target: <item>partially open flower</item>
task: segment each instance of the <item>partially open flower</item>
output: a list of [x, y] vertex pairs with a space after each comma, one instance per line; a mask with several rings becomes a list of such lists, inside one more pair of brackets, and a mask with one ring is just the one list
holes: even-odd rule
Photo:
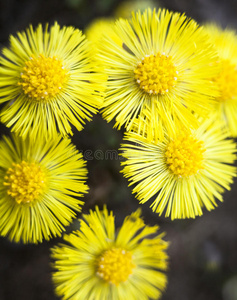
[[134, 300], [141, 299], [145, 300], [152, 299], [159, 299], [166, 286], [167, 280], [166, 275], [164, 272], [167, 268], [167, 256], [166, 251], [168, 244], [162, 240], [163, 234], [157, 235], [158, 226], [146, 226], [141, 218], [141, 211], [139, 210], [126, 217], [119, 231], [115, 232], [115, 221], [112, 212], [109, 213], [106, 207], [100, 212], [97, 206], [95, 211], [90, 211], [89, 215], [83, 215], [84, 220], [80, 220], [80, 230], [64, 236], [65, 244], [61, 244], [52, 249], [53, 267], [54, 267], [53, 280], [55, 284], [57, 294], [64, 299], [82, 299], [105, 300], [111, 299], [116, 300], [125, 299]]

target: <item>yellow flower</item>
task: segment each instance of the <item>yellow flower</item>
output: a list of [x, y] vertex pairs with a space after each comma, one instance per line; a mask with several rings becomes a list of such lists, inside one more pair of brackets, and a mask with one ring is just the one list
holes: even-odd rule
[[220, 95], [215, 99], [217, 100], [215, 109], [213, 111], [217, 119], [224, 120], [224, 126], [228, 128], [230, 132], [233, 137], [237, 137], [237, 36], [235, 31], [227, 29], [224, 30], [216, 25], [212, 24], [206, 25], [205, 29], [209, 35], [211, 44], [213, 43], [219, 56], [218, 62], [217, 62], [220, 66], [220, 71], [214, 78], [213, 76], [213, 81], [217, 83], [217, 85]]
[[113, 18], [97, 18], [90, 23], [85, 30], [85, 33], [88, 40], [92, 43], [95, 52], [96, 51], [97, 51], [98, 46], [101, 42], [102, 37], [108, 33], [109, 31], [114, 40], [118, 45], [122, 46], [122, 42], [120, 38], [115, 34], [114, 33], [112, 29], [114, 25], [115, 22]]
[[[164, 272], [167, 268], [167, 256], [166, 251], [168, 244], [162, 240], [163, 234], [157, 235], [158, 226], [146, 226], [140, 216], [142, 212], [139, 210], [126, 217], [119, 231], [115, 232], [115, 221], [112, 212], [109, 213], [106, 207], [100, 212], [97, 206], [95, 211], [90, 211], [90, 215], [83, 215], [84, 220], [80, 220], [80, 229], [64, 237], [66, 244], [61, 244], [52, 249], [53, 266], [55, 270], [53, 274], [53, 280], [56, 287], [56, 293], [64, 299], [118, 300], [123, 299], [135, 300], [140, 299], [144, 300], [153, 299], [158, 299], [166, 286], [167, 280]], [[150, 238], [152, 234], [155, 238]]]
[[127, 160], [123, 162], [124, 168], [121, 172], [131, 181], [131, 185], [135, 185], [133, 191], [141, 204], [148, 201], [152, 198], [154, 202], [151, 204], [152, 210], [160, 215], [164, 212], [166, 217], [171, 216], [172, 219], [181, 218], [194, 218], [203, 214], [203, 207], [210, 211], [217, 206], [216, 199], [223, 201], [222, 194], [225, 189], [230, 189], [230, 185], [233, 181], [233, 177], [236, 176], [236, 168], [230, 165], [235, 161], [236, 144], [231, 140], [227, 139], [228, 134], [220, 129], [211, 117], [201, 124], [199, 128], [195, 130], [182, 130], [178, 129], [172, 137], [166, 136], [162, 142], [149, 142], [144, 138], [135, 133], [128, 133], [122, 146], [123, 153], [122, 154]]
[[8, 237], [11, 241], [29, 243], [35, 243], [42, 242], [43, 239], [49, 240], [51, 237], [60, 236], [65, 227], [69, 224], [76, 215], [74, 211], [79, 212], [83, 203], [78, 197], [82, 197], [85, 192], [89, 189], [85, 183], [87, 172], [82, 156], [76, 149], [74, 145], [66, 138], [62, 140], [59, 136], [46, 141], [42, 136], [33, 142], [27, 135], [25, 140], [13, 134], [12, 138], [4, 136], [0, 143], [0, 235]]
[[[146, 120], [147, 128], [139, 129], [140, 134], [147, 134], [148, 139], [162, 139], [164, 135], [164, 127], [169, 134], [174, 133], [177, 125], [181, 123], [186, 128], [198, 126], [198, 121], [193, 112], [205, 117], [212, 107], [213, 101], [212, 97], [217, 95], [215, 85], [210, 79], [218, 73], [218, 66], [214, 63], [217, 59], [211, 45], [207, 41], [207, 36], [194, 20], [188, 19], [183, 15], [165, 10], [152, 11], [148, 9], [142, 14], [138, 11], [131, 20], [120, 20], [116, 22], [115, 33], [124, 43], [121, 47], [113, 41], [109, 34], [101, 43], [100, 50], [100, 58], [104, 61], [105, 71], [108, 76], [107, 90], [103, 107], [103, 116], [108, 122], [115, 118], [115, 125], [119, 130], [124, 124], [128, 131], [132, 129], [135, 120], [138, 116]], [[153, 131], [156, 135], [152, 136], [152, 128], [160, 129]], [[151, 116], [147, 118], [147, 112]]]
[[120, 1], [118, 6], [115, 11], [115, 17], [120, 18], [130, 18], [131, 16], [132, 11], [135, 11], [139, 10], [143, 12], [144, 11], [149, 7], [149, 8], [153, 8], [158, 7], [160, 6], [157, 0], [156, 1], [152, 0], [134, 0], [128, 1], [130, 0], [126, 0], [124, 1]]
[[54, 136], [58, 131], [63, 135], [73, 134], [70, 123], [74, 125], [78, 130], [82, 130], [85, 120], [90, 120], [93, 112], [94, 114], [100, 106], [102, 100], [101, 93], [105, 76], [99, 73], [93, 61], [91, 48], [81, 31], [72, 27], [61, 27], [56, 22], [49, 30], [47, 25], [44, 31], [41, 24], [34, 30], [31, 25], [25, 32], [18, 33], [16, 37], [10, 36], [10, 48], [3, 48], [3, 55], [0, 59], [0, 103], [7, 102], [1, 113], [1, 121], [9, 127], [12, 126], [12, 130], [25, 137], [29, 133], [34, 139], [41, 132], [45, 135]]

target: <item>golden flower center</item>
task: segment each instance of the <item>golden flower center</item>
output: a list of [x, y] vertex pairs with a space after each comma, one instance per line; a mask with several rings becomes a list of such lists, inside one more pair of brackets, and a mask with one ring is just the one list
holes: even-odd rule
[[157, 53], [156, 55], [146, 55], [142, 62], [138, 63], [137, 68], [134, 70], [135, 78], [141, 89], [150, 94], [164, 94], [168, 92], [175, 84], [177, 80], [177, 75], [178, 73], [172, 61], [172, 57], [164, 54]]
[[33, 99], [38, 101], [47, 100], [56, 96], [60, 91], [64, 85], [68, 77], [68, 70], [63, 66], [63, 62], [56, 57], [46, 57], [41, 54], [37, 57], [32, 57], [31, 60], [27, 61], [24, 68], [21, 74], [21, 79], [17, 84], [21, 85], [24, 92], [29, 97]]
[[183, 134], [179, 136], [174, 140], [170, 141], [167, 146], [165, 154], [167, 164], [171, 172], [176, 175], [180, 177], [187, 177], [191, 175], [195, 174], [201, 169], [203, 169], [203, 154], [205, 150], [203, 141], [198, 140], [191, 135]]
[[219, 98], [220, 101], [223, 101], [237, 97], [237, 70], [236, 65], [232, 64], [231, 64], [229, 60], [223, 60], [221, 63], [221, 71], [217, 77], [214, 80], [217, 84], [219, 88], [220, 94], [221, 94]]
[[107, 282], [117, 285], [122, 282], [125, 282], [128, 278], [131, 273], [132, 275], [132, 271], [135, 266], [135, 265], [132, 260], [132, 256], [130, 252], [123, 249], [117, 248], [113, 248], [106, 251], [98, 258], [97, 263], [97, 275]]
[[29, 203], [37, 199], [38, 197], [43, 191], [45, 187], [45, 174], [39, 165], [35, 163], [28, 163], [24, 161], [17, 164], [13, 163], [11, 167], [7, 170], [6, 175], [4, 178], [5, 180], [3, 184], [7, 187], [7, 194], [13, 197], [18, 204], [25, 203]]

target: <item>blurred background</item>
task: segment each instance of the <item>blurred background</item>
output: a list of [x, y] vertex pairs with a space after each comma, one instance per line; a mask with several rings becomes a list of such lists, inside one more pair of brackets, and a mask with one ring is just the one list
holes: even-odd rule
[[[142, 206], [144, 219], [150, 225], [158, 224], [161, 232], [166, 231], [166, 240], [170, 241], [169, 254], [170, 258], [167, 289], [161, 300], [237, 300], [237, 179], [232, 186], [232, 190], [225, 193], [223, 202], [212, 212], [204, 211], [204, 215], [194, 220], [180, 220], [172, 221], [163, 217], [159, 217], [150, 210], [149, 203]], [[184, 12], [200, 23], [214, 21], [225, 27], [237, 28], [237, 0], [231, 0], [220, 1], [216, 0], [167, 0], [151, 1], [87, 0], [10, 0], [6, 1], [0, 0], [0, 47], [7, 46], [9, 34], [15, 34], [18, 30], [23, 30], [30, 24], [46, 23], [53, 24], [55, 20], [61, 25], [72, 25], [83, 30], [97, 17], [129, 17], [132, 9], [151, 7], [164, 7], [175, 11]], [[84, 214], [96, 205], [102, 207], [105, 202], [109, 209], [113, 210], [116, 217], [117, 226], [121, 225], [124, 217], [137, 209], [138, 202], [131, 193], [127, 180], [122, 177], [119, 157], [116, 154], [122, 140], [123, 132], [113, 129], [113, 123], [107, 124], [98, 113], [81, 133], [74, 130], [73, 142], [84, 155], [88, 162], [90, 193], [85, 197]], [[60, 238], [37, 245], [26, 245], [10, 243], [7, 239], [0, 238], [0, 300], [56, 300], [51, 279], [51, 271], [49, 255], [51, 247], [60, 242]], [[77, 229], [79, 224], [77, 220], [68, 228], [67, 232]], [[1, 133], [8, 134], [9, 130], [0, 124]], [[113, 151], [113, 155], [105, 156], [107, 150]]]

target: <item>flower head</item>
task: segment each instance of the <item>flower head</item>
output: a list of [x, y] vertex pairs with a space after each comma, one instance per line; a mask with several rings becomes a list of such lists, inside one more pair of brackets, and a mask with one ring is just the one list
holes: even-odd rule
[[102, 37], [108, 33], [109, 31], [111, 36], [117, 44], [121, 46], [122, 42], [120, 38], [115, 34], [114, 33], [113, 29], [112, 29], [114, 25], [114, 19], [112, 18], [97, 18], [86, 27], [85, 33], [87, 38], [92, 44], [94, 48], [94, 52], [95, 50], [96, 52], [98, 47], [101, 42]]
[[115, 17], [118, 18], [129, 18], [133, 15], [130, 14], [134, 11], [140, 10], [140, 11], [144, 12], [148, 7], [151, 8], [159, 7], [160, 6], [157, 0], [156, 1], [152, 0], [131, 0], [127, 0], [123, 1], [120, 1], [115, 11]]
[[214, 45], [219, 56], [217, 63], [220, 67], [220, 70], [218, 74], [212, 78], [214, 82], [216, 82], [219, 93], [218, 97], [216, 97], [217, 102], [216, 103], [213, 112], [218, 120], [219, 119], [223, 121], [225, 127], [229, 129], [232, 136], [237, 138], [237, 36], [235, 30], [226, 29], [224, 30], [216, 25], [212, 24], [205, 26], [205, 30], [209, 35], [210, 40]]
[[[103, 116], [107, 121], [116, 120], [115, 126], [119, 128], [124, 124], [128, 131], [133, 130], [134, 121], [139, 115], [141, 120], [146, 119], [146, 128], [138, 127], [141, 135], [147, 134], [148, 139], [162, 139], [166, 130], [170, 134], [174, 133], [178, 123], [187, 128], [198, 126], [198, 121], [193, 112], [201, 116], [205, 116], [211, 110], [213, 101], [212, 97], [217, 95], [215, 84], [209, 79], [216, 75], [219, 67], [215, 64], [217, 58], [211, 46], [207, 41], [207, 36], [194, 20], [188, 19], [183, 15], [165, 10], [153, 11], [149, 9], [142, 14], [138, 11], [130, 21], [121, 19], [115, 24], [114, 32], [123, 42], [122, 47], [115, 43], [109, 33], [100, 45], [100, 58], [104, 61], [105, 71], [108, 76], [107, 89], [103, 106]], [[160, 129], [152, 132], [152, 128]]]
[[82, 156], [70, 142], [67, 138], [62, 140], [59, 136], [46, 141], [42, 136], [35, 143], [27, 136], [25, 140], [13, 134], [12, 138], [4, 136], [0, 143], [0, 154], [1, 158], [0, 165], [0, 236], [6, 236], [11, 240], [17, 242], [22, 241], [25, 243], [35, 243], [42, 242], [43, 239], [49, 240], [53, 236], [59, 236], [64, 229], [72, 220], [81, 209], [82, 201], [77, 197], [82, 197], [87, 192], [88, 188], [85, 183], [87, 172]]
[[[163, 234], [157, 235], [158, 226], [146, 226], [140, 216], [142, 211], [138, 210], [125, 219], [119, 231], [115, 233], [115, 221], [112, 212], [109, 213], [105, 206], [102, 212], [96, 207], [96, 211], [90, 211], [90, 215], [83, 215], [84, 220], [80, 220], [80, 230], [64, 236], [64, 240], [68, 243], [56, 247], [52, 249], [52, 256], [54, 260], [53, 266], [55, 270], [53, 274], [53, 280], [56, 286], [56, 293], [64, 299], [84, 299], [103, 300], [112, 299], [116, 300], [125, 299], [133, 300], [140, 299], [146, 300], [151, 299], [158, 299], [166, 286], [166, 276], [164, 272], [167, 268], [167, 253], [166, 255], [167, 242], [162, 240]], [[156, 235], [152, 239], [151, 235]]]
[[174, 136], [166, 136], [162, 142], [150, 142], [136, 133], [128, 133], [122, 146], [123, 153], [122, 154], [127, 160], [121, 164], [124, 165], [123, 173], [135, 186], [133, 190], [140, 203], [144, 203], [153, 198], [152, 209], [160, 215], [164, 212], [166, 217], [171, 216], [172, 219], [181, 218], [194, 218], [203, 214], [203, 206], [208, 210], [212, 210], [217, 206], [216, 199], [223, 201], [222, 194], [225, 189], [230, 189], [230, 185], [233, 181], [233, 177], [236, 176], [236, 168], [231, 165], [235, 160], [236, 144], [231, 140], [227, 139], [228, 133], [220, 131], [220, 126], [211, 118], [201, 124], [199, 128], [195, 130], [177, 130]]
[[95, 113], [101, 104], [104, 76], [98, 71], [93, 62], [91, 48], [81, 31], [72, 27], [61, 27], [56, 22], [49, 30], [47, 25], [44, 31], [41, 24], [34, 30], [32, 26], [24, 32], [18, 33], [16, 37], [10, 36], [10, 47], [3, 49], [3, 55], [0, 59], [0, 103], [6, 103], [1, 113], [1, 121], [9, 127], [12, 126], [12, 130], [25, 137], [28, 133], [35, 139], [40, 132], [50, 137], [54, 136], [58, 131], [63, 135], [72, 134], [70, 123], [74, 125], [78, 130], [82, 130], [85, 120], [90, 120], [92, 113]]

